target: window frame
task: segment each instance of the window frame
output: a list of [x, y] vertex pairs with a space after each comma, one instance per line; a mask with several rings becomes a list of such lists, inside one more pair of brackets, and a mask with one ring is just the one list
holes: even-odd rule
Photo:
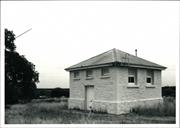
[[[154, 71], [152, 70], [147, 69], [146, 71], [146, 84], [149, 85], [154, 85]], [[149, 78], [151, 78], [151, 82], [149, 83], [147, 80]]]
[[[104, 67], [102, 68], [101, 69], [101, 76], [109, 76], [110, 72], [109, 68], [108, 67]], [[108, 72], [107, 73], [103, 71], [107, 70]]]
[[[92, 78], [93, 76], [93, 70], [91, 69], [87, 69], [86, 72], [86, 78]], [[90, 74], [88, 73], [91, 72]]]
[[[137, 81], [137, 69], [135, 68], [128, 68], [128, 85], [136, 85], [136, 87], [138, 82]], [[130, 82], [130, 78], [133, 77], [134, 78], [134, 82]]]
[[[129, 84], [134, 83], [135, 83], [135, 76], [133, 75], [128, 75], [128, 83], [131, 83]], [[130, 78], [133, 78], [133, 82], [132, 83]]]
[[[80, 78], [80, 74], [79, 71], [74, 71], [73, 74], [73, 78], [76, 79]], [[77, 76], [77, 74], [78, 74], [78, 75]]]
[[[150, 76], [146, 76], [146, 83], [148, 84], [152, 84], [152, 77]], [[150, 82], [148, 82], [148, 79], [150, 79]]]

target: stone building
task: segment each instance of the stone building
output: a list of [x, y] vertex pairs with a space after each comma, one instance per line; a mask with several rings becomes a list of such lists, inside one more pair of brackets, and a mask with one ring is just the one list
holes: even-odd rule
[[162, 101], [161, 92], [161, 71], [167, 68], [157, 64], [146, 60], [139, 57], [124, 52], [117, 49], [113, 49], [108, 51], [74, 65], [65, 69], [65, 70], [70, 72], [70, 95], [68, 107], [71, 108], [86, 110], [92, 109], [98, 111], [105, 111], [109, 113], [116, 114], [120, 114], [129, 112], [131, 108], [140, 105], [152, 105], [158, 103]]

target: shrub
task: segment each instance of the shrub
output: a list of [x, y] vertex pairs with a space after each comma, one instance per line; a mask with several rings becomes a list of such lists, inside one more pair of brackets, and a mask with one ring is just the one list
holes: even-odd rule
[[162, 87], [162, 96], [164, 96], [168, 97], [168, 96], [172, 97], [176, 97], [176, 87], [174, 86], [164, 86], [166, 87]]
[[65, 97], [69, 97], [69, 89], [56, 88], [52, 90], [51, 93], [51, 97], [60, 97], [64, 96]]

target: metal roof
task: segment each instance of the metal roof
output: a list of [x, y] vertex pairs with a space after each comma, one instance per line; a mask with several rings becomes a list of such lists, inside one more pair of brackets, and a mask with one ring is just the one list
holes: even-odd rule
[[73, 70], [77, 70], [91, 68], [101, 67], [108, 66], [126, 66], [133, 67], [144, 68], [157, 69], [162, 70], [167, 68], [165, 67], [160, 65], [149, 61], [136, 56], [130, 54], [114, 48], [108, 51], [98, 55], [86, 60], [74, 65], [67, 68], [65, 70], [69, 71]]

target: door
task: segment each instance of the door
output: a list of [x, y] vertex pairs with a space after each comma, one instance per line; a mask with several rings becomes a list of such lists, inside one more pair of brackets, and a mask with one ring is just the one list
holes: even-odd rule
[[94, 86], [86, 86], [85, 89], [86, 92], [85, 95], [86, 93], [85, 98], [85, 108], [86, 110], [90, 110], [92, 106], [94, 98]]

